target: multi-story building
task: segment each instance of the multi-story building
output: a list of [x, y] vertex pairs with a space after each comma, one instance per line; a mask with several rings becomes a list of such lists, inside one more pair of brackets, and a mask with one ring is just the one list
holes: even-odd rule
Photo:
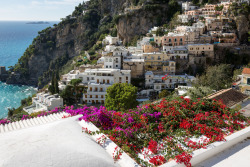
[[199, 17], [202, 13], [200, 10], [192, 10], [188, 11], [184, 11], [186, 12], [183, 14], [188, 15], [192, 15], [190, 16], [194, 19], [198, 19]]
[[87, 86], [88, 86], [87, 93], [83, 94], [83, 100], [85, 103], [92, 104], [104, 104], [105, 100], [105, 96], [106, 94], [107, 88], [116, 83], [130, 83], [131, 81], [131, 72], [130, 70], [110, 69], [86, 69], [85, 72], [81, 74], [82, 78], [82, 82]]
[[38, 93], [35, 98], [34, 96], [32, 99], [32, 105], [24, 108], [24, 111], [30, 114], [36, 112], [45, 111], [49, 111], [55, 109], [56, 107], [61, 108], [59, 107], [63, 107], [63, 99], [58, 95], [52, 95], [42, 92], [44, 93]]
[[123, 59], [123, 69], [126, 70], [131, 70], [131, 77], [133, 78], [137, 78], [144, 77], [145, 71], [145, 64], [144, 59], [134, 58], [130, 58], [132, 59]]
[[143, 45], [143, 52], [146, 53], [159, 52], [160, 50], [160, 49], [155, 47], [150, 44], [145, 44], [147, 45]]
[[181, 14], [183, 15], [178, 15], [178, 20], [182, 23], [187, 23], [192, 19], [192, 15], [191, 15]]
[[206, 23], [205, 23], [207, 31], [218, 31], [222, 30], [222, 27], [223, 25], [220, 19], [211, 18], [207, 18], [206, 21]]
[[206, 56], [212, 58], [214, 58], [214, 45], [212, 44], [188, 44], [188, 53], [194, 56]]
[[198, 6], [192, 4], [192, 2], [185, 1], [187, 2], [183, 2], [182, 5], [182, 10], [187, 11], [191, 10], [198, 9]]
[[164, 73], [175, 74], [175, 67], [176, 65], [174, 61], [170, 61], [170, 56], [168, 54], [162, 53], [144, 53], [143, 56], [144, 56], [145, 64], [145, 71], [152, 71], [156, 73]]
[[241, 92], [245, 93], [246, 94], [250, 95], [250, 68], [244, 68], [242, 72], [241, 79], [240, 88], [241, 86]]
[[162, 45], [165, 46], [176, 46], [185, 45], [185, 35], [183, 34], [172, 33], [168, 33], [167, 37], [165, 34], [162, 38]]
[[107, 35], [103, 41], [103, 44], [106, 45], [120, 45], [122, 43], [120, 39], [118, 38], [120, 37], [113, 37], [109, 35], [108, 36]]
[[210, 31], [210, 34], [212, 38], [213, 42], [226, 43], [237, 43], [237, 35], [234, 33], [223, 33], [220, 31]]
[[182, 59], [188, 59], [188, 49], [185, 47], [181, 47], [183, 48], [174, 48], [172, 52], [172, 53], [169, 54], [171, 59], [171, 60]]
[[151, 71], [149, 71], [145, 73], [145, 84], [146, 90], [144, 90], [140, 93], [146, 95], [150, 95], [151, 92], [155, 92], [159, 93], [160, 92], [164, 89], [173, 89], [177, 87], [179, 85], [191, 85], [192, 81], [194, 81], [195, 77], [186, 75], [168, 75], [164, 80], [165, 75], [157, 75], [153, 72]]

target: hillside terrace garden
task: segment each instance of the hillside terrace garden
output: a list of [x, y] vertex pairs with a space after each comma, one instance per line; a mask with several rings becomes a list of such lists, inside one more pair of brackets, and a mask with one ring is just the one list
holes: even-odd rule
[[[73, 107], [65, 107], [64, 111], [72, 116], [79, 114], [83, 116], [78, 119], [93, 123], [101, 131], [93, 132], [89, 131], [86, 127], [83, 127], [83, 131], [91, 135], [102, 133], [106, 135], [97, 140], [97, 143], [105, 143], [107, 137], [117, 144], [113, 157], [115, 161], [119, 159], [123, 151], [125, 152], [133, 158], [136, 162], [142, 166], [158, 166], [175, 159], [178, 163], [183, 163], [187, 166], [191, 166], [190, 161], [192, 157], [192, 152], [197, 149], [205, 148], [210, 144], [216, 141], [225, 141], [225, 137], [237, 131], [249, 126], [250, 122], [248, 118], [244, 117], [241, 113], [232, 109], [228, 108], [220, 101], [203, 99], [191, 100], [180, 97], [173, 100], [168, 100], [164, 99], [158, 103], [149, 104], [129, 110], [125, 112], [115, 111], [109, 111], [104, 107], [97, 108], [85, 106], [74, 110]], [[56, 112], [60, 112], [60, 110], [56, 109], [49, 112], [44, 112], [32, 116], [45, 116]], [[24, 115], [22, 119], [29, 119], [31, 116]], [[3, 120], [0, 123], [4, 124], [8, 123], [8, 120]]]

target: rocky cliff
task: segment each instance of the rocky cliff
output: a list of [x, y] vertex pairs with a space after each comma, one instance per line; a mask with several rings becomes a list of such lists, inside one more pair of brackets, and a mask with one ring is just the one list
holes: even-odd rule
[[69, 16], [62, 20], [59, 24], [41, 31], [30, 46], [19, 60], [18, 62], [10, 71], [14, 72], [6, 82], [10, 84], [24, 84], [42, 87], [48, 83], [51, 79], [53, 70], [61, 70], [64, 65], [70, 60], [81, 53], [91, 48], [101, 38], [102, 34], [108, 34], [117, 29], [118, 34], [125, 43], [130, 41], [135, 35], [145, 35], [149, 29], [156, 25], [161, 25], [167, 22], [176, 11], [180, 9], [176, 1], [174, 0], [149, 0], [139, 3], [135, 0], [91, 0], [76, 7], [74, 12]]

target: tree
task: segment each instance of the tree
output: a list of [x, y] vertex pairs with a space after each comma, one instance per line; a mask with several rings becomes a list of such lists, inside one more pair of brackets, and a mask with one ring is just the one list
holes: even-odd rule
[[161, 27], [159, 27], [156, 32], [156, 36], [163, 36], [165, 34], [165, 30]]
[[64, 104], [69, 105], [75, 104], [74, 103], [74, 99], [70, 97], [72, 97], [72, 86], [68, 85], [67, 85], [65, 89], [60, 93], [60, 95], [63, 99], [64, 100]]
[[196, 87], [202, 86], [206, 86], [212, 88], [210, 89], [218, 90], [230, 87], [232, 83], [232, 73], [231, 66], [228, 64], [220, 64], [222, 65], [210, 66], [205, 70], [205, 73], [200, 76], [197, 77]]
[[162, 90], [159, 94], [159, 98], [163, 98], [171, 94], [170, 93], [170, 92], [166, 90]]
[[107, 93], [105, 103], [106, 108], [109, 110], [114, 110], [118, 111], [130, 109], [135, 108], [138, 104], [137, 99], [136, 101], [137, 95], [137, 88], [134, 86], [130, 84], [124, 83], [117, 83], [115, 84], [114, 84], [107, 89]]
[[213, 93], [213, 90], [211, 88], [202, 86], [200, 87], [196, 87], [188, 89], [187, 94], [188, 96], [194, 99], [201, 98], [202, 98], [208, 95]]
[[75, 97], [75, 105], [77, 102], [77, 89], [78, 85], [83, 81], [80, 79], [72, 79], [70, 82], [70, 83], [73, 87], [73, 91], [75, 91], [73, 93]]

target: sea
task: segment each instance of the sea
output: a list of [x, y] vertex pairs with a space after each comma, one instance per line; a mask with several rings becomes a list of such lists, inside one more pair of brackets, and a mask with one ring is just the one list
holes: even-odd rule
[[[48, 27], [58, 23], [59, 22], [49, 22], [49, 24], [28, 24], [27, 25], [28, 21], [0, 21], [0, 66], [4, 66], [8, 69], [9, 66], [13, 66], [17, 63], [18, 59], [22, 56], [26, 49], [32, 42], [34, 38], [38, 35], [38, 32]], [[8, 85], [0, 81], [0, 118], [3, 118], [7, 116], [8, 110], [10, 108], [18, 108], [21, 104], [21, 100], [30, 96], [36, 93], [36, 89], [28, 86], [24, 86]]]

